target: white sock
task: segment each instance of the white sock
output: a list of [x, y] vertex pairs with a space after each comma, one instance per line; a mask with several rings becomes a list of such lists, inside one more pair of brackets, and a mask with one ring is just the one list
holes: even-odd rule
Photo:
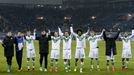
[[67, 62], [64, 62], [65, 69], [67, 69], [68, 65], [67, 66]]
[[55, 67], [57, 70], [58, 66], [58, 62], [55, 62]]
[[30, 69], [29, 61], [27, 61], [27, 68]]
[[35, 61], [32, 61], [33, 65], [32, 68], [35, 68]]
[[91, 65], [91, 69], [93, 69], [93, 65]]
[[80, 68], [82, 69], [84, 64], [84, 62], [81, 62], [81, 64]]
[[128, 61], [126, 61], [126, 65], [125, 68], [128, 68]]
[[99, 65], [97, 65], [97, 68], [99, 68]]

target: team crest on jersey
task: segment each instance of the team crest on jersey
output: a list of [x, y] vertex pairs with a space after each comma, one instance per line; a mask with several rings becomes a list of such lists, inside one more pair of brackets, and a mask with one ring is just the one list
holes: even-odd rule
[[51, 39], [55, 42], [53, 43], [55, 43], [60, 39], [57, 37], [55, 37]]
[[65, 42], [69, 41], [70, 37], [64, 37], [64, 40]]
[[29, 43], [31, 43], [32, 39], [30, 38], [28, 38], [25, 40]]
[[78, 36], [76, 37], [80, 40], [78, 41], [82, 41], [84, 37], [81, 36]]
[[90, 40], [93, 42], [96, 40], [95, 36], [94, 38], [93, 36]]
[[124, 38], [124, 41], [127, 42], [128, 42], [129, 39]]

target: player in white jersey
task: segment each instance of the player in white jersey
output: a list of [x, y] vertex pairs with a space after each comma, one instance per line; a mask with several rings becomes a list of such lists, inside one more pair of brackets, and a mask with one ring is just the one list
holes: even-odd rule
[[[132, 35], [128, 36], [128, 32], [125, 32], [123, 37], [121, 34], [120, 37], [123, 43], [122, 54], [122, 70], [129, 68], [128, 67], [128, 63], [130, 58], [132, 58], [131, 49], [131, 40], [133, 36], [134, 38], [134, 35]], [[126, 63], [125, 65], [125, 61], [126, 59]]]
[[25, 35], [26, 48], [27, 62], [27, 66], [28, 72], [30, 70], [30, 66], [29, 61], [30, 63], [30, 58], [32, 58], [32, 62], [33, 66], [32, 64], [32, 70], [34, 70], [35, 66], [35, 59], [36, 55], [34, 45], [34, 41], [32, 40], [35, 40], [35, 31], [37, 30], [34, 30], [34, 36], [33, 34], [32, 36], [30, 31], [28, 31], [26, 37]]
[[79, 59], [81, 60], [80, 71], [81, 74], [83, 72], [83, 68], [85, 55], [84, 44], [83, 39], [85, 39], [87, 34], [88, 34], [88, 32], [84, 34], [82, 34], [82, 30], [78, 29], [80, 30], [77, 30], [77, 34], [75, 33], [74, 32], [72, 27], [70, 27], [71, 35], [72, 33], [74, 37], [75, 35], [76, 41], [77, 42], [76, 45], [75, 60], [75, 67], [74, 71], [77, 71], [77, 63]]
[[65, 68], [66, 72], [71, 71], [70, 69], [70, 65], [71, 53], [71, 47], [72, 39], [72, 35], [70, 33], [70, 36], [68, 31], [63, 32], [65, 33], [63, 34], [60, 28], [58, 28], [59, 30], [59, 34], [62, 38], [63, 42], [63, 56]]
[[60, 54], [60, 47], [61, 35], [60, 37], [58, 32], [54, 32], [54, 36], [51, 36], [52, 44], [51, 57], [50, 55], [51, 61], [51, 65], [50, 63], [51, 69], [50, 67], [50, 72], [54, 71], [57, 72], [58, 70], [58, 61]]
[[97, 70], [99, 71], [100, 69], [99, 68], [98, 55], [98, 47], [99, 49], [97, 42], [98, 44], [98, 40], [101, 39], [99, 38], [103, 36], [103, 30], [102, 33], [100, 35], [96, 35], [94, 31], [92, 31], [91, 30], [90, 35], [88, 38], [90, 45], [90, 49], [89, 56], [91, 59], [91, 63], [90, 61], [91, 67], [91, 72], [93, 69], [93, 59], [96, 59]]
[[86, 41], [87, 35], [83, 40], [84, 45], [83, 43], [85, 49], [86, 47]]

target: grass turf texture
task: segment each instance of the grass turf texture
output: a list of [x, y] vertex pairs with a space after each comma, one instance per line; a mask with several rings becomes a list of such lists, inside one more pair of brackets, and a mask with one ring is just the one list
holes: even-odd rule
[[[84, 66], [83, 73], [81, 74], [79, 73], [79, 67], [77, 72], [75, 72], [73, 71], [74, 67], [74, 59], [76, 43], [74, 40], [72, 43], [72, 54], [71, 65], [71, 69], [72, 71], [67, 73], [65, 72], [64, 67], [62, 56], [62, 42], [61, 45], [61, 53], [59, 61], [59, 68], [57, 73], [51, 72], [47, 71], [49, 72], [40, 72], [39, 69], [39, 50], [38, 41], [35, 41], [36, 55], [36, 64], [34, 73], [33, 71], [31, 71], [28, 72], [27, 70], [26, 63], [26, 51], [24, 47], [23, 56], [23, 61], [22, 68], [23, 68], [22, 72], [17, 72], [17, 70], [18, 66], [16, 61], [15, 56], [13, 57], [12, 64], [12, 71], [11, 73], [7, 73], [7, 65], [6, 60], [4, 56], [4, 53], [3, 48], [0, 44], [0, 75], [90, 75], [90, 74], [93, 75], [133, 75], [134, 71], [134, 58], [132, 58], [129, 62], [129, 66], [128, 68], [130, 69], [123, 71], [121, 69], [121, 59], [122, 47], [122, 43], [121, 41], [117, 41], [117, 55], [115, 57], [115, 63], [116, 71], [114, 72], [111, 71], [107, 72], [106, 69], [106, 62], [105, 49], [105, 45], [104, 41], [102, 41], [98, 42], [99, 46], [99, 59], [100, 67], [101, 71], [97, 71], [95, 70], [95, 66], [94, 66], [94, 70], [92, 71], [90, 71], [90, 60], [88, 56], [89, 54], [89, 45], [88, 40], [86, 46], [87, 46], [85, 50], [86, 56]], [[132, 42], [132, 55], [134, 52], [134, 42]], [[50, 66], [50, 58], [49, 58], [49, 62], [48, 67]], [[95, 60], [94, 62], [94, 65], [96, 64]], [[51, 46], [50, 44], [50, 51], [51, 50]], [[51, 51], [49, 53], [49, 55], [50, 57], [50, 53]], [[32, 67], [32, 62], [31, 65]]]

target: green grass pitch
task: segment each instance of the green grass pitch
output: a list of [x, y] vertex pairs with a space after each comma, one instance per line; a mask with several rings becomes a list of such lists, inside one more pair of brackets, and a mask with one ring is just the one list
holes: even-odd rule
[[[61, 53], [59, 61], [59, 71], [57, 73], [53, 73], [48, 71], [49, 72], [40, 72], [39, 69], [39, 56], [38, 41], [35, 41], [36, 53], [36, 64], [35, 71], [33, 72], [31, 71], [27, 72], [26, 63], [26, 51], [24, 47], [23, 56], [23, 61], [22, 68], [23, 68], [22, 72], [17, 72], [17, 68], [18, 68], [16, 61], [15, 56], [13, 57], [12, 64], [12, 71], [11, 73], [7, 73], [7, 65], [2, 46], [0, 44], [0, 75], [132, 75], [134, 74], [134, 56], [129, 62], [129, 69], [124, 71], [121, 70], [121, 60], [122, 46], [122, 42], [118, 41], [117, 42], [117, 55], [115, 57], [115, 61], [116, 71], [114, 72], [111, 71], [107, 72], [106, 69], [106, 62], [105, 58], [106, 60], [105, 53], [105, 45], [104, 41], [97, 42], [99, 43], [99, 59], [100, 67], [101, 71], [95, 71], [97, 70], [91, 71], [90, 70], [90, 64], [90, 60], [88, 56], [89, 52], [89, 43], [88, 40], [86, 46], [87, 46], [85, 50], [86, 54], [85, 62], [83, 72], [82, 74], [79, 73], [79, 70], [76, 72], [73, 71], [74, 68], [74, 55], [75, 51], [76, 43], [77, 42], [73, 41], [72, 46], [72, 54], [71, 65], [71, 69], [72, 71], [67, 73], [64, 70], [64, 68], [62, 56], [62, 42], [61, 45]], [[134, 52], [134, 42], [132, 42], [132, 55]], [[50, 65], [50, 57], [49, 60], [49, 64], [47, 65]], [[51, 50], [51, 44], [50, 46], [50, 50]], [[50, 56], [50, 51], [49, 53]]]

